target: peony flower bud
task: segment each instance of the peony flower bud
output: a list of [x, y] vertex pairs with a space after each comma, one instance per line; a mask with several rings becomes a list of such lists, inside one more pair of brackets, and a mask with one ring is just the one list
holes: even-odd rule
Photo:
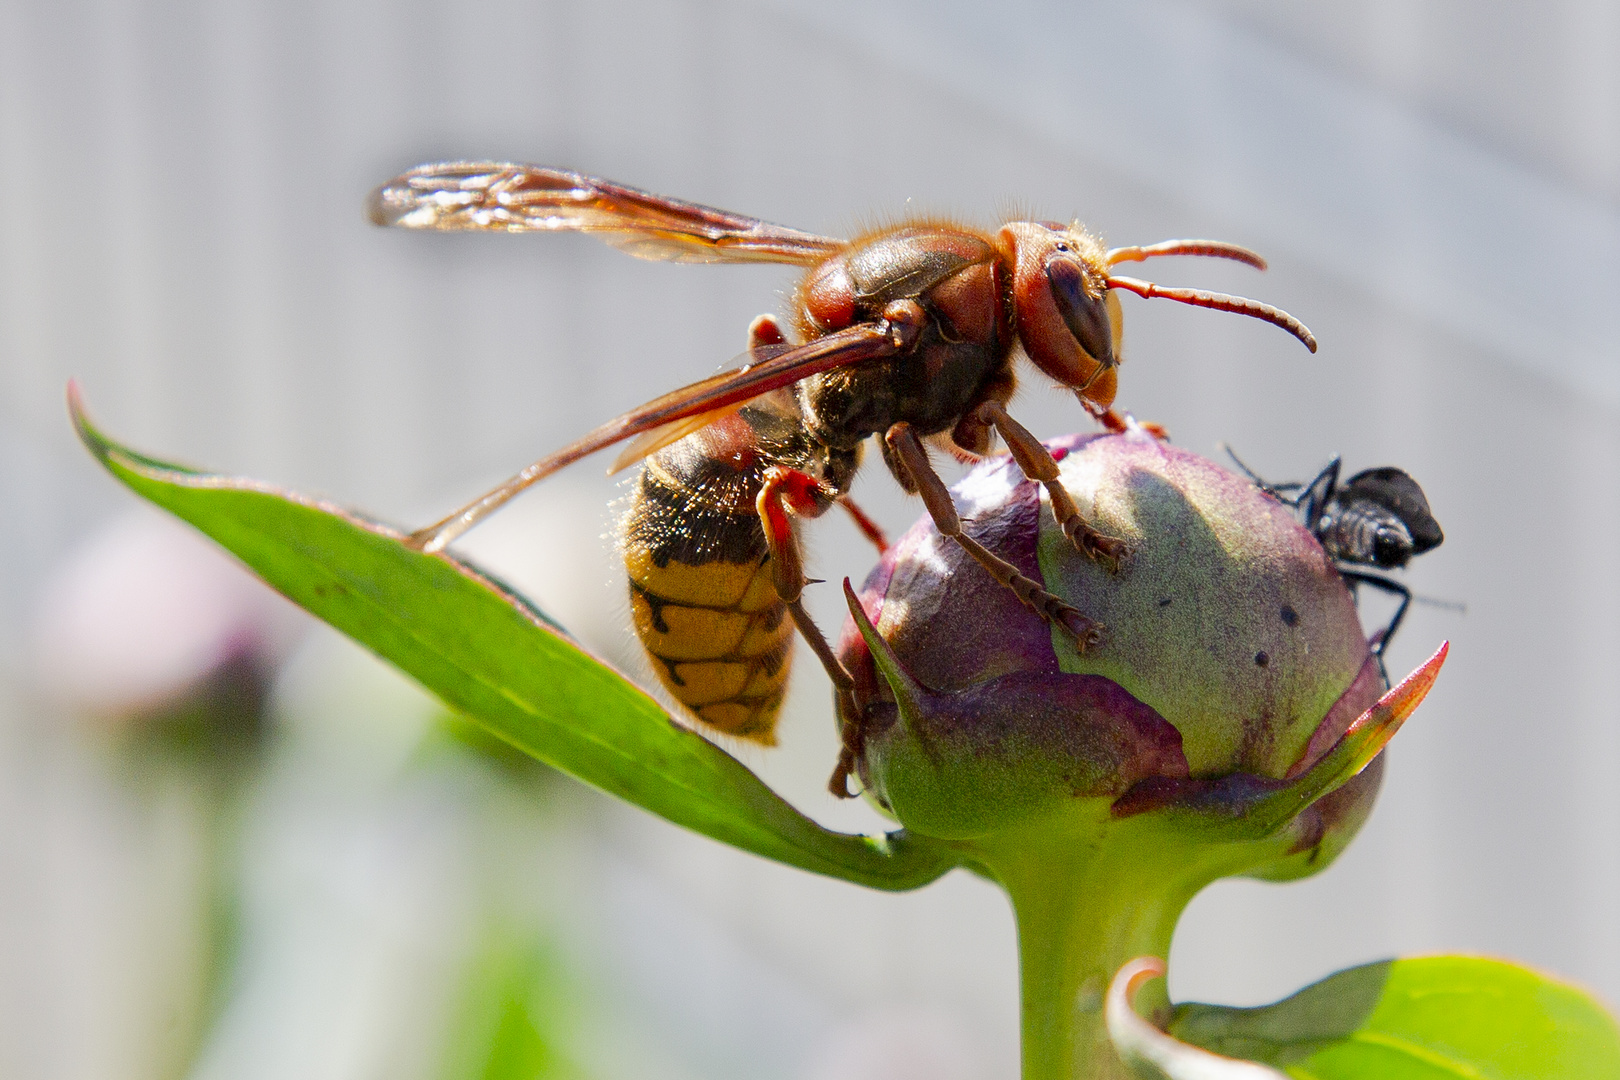
[[[1131, 544], [1131, 556], [1117, 573], [1074, 550], [1043, 503], [1043, 491], [1006, 458], [988, 459], [960, 482], [953, 492], [969, 534], [1104, 628], [1102, 642], [1081, 652], [1071, 634], [1044, 621], [925, 519], [893, 545], [864, 585], [840, 643], [842, 659], [855, 676], [865, 741], [856, 769], [872, 800], [913, 831], [959, 841], [1014, 827], [1082, 798], [1102, 797], [1116, 819], [1181, 805], [1236, 808], [1286, 788], [1333, 748], [1384, 689], [1347, 587], [1317, 542], [1275, 498], [1195, 454], [1134, 432], [1115, 436], [1071, 436], [1049, 444], [1067, 488], [1094, 526]], [[1300, 812], [1289, 851], [1246, 871], [1283, 879], [1320, 869], [1346, 844], [1368, 814], [1381, 774], [1381, 761]]]
[[[1347, 587], [1316, 541], [1276, 499], [1197, 456], [1131, 430], [1122, 435], [1065, 438], [1050, 444], [1064, 487], [1093, 526], [1130, 544], [1130, 554], [1116, 570], [1079, 553], [1055, 522], [1044, 493], [1007, 459], [985, 461], [953, 489], [965, 530], [987, 548], [1104, 629], [1082, 653], [1069, 629], [1047, 623], [926, 520], [889, 549], [859, 595], [845, 583], [851, 615], [839, 647], [860, 711], [855, 768], [872, 802], [911, 831], [951, 843], [964, 859], [1007, 889], [1019, 924], [1024, 1076], [1122, 1080], [1128, 1070], [1110, 1040], [1103, 999], [1111, 977], [1135, 957], [1165, 957], [1181, 910], [1204, 885], [1231, 874], [1283, 879], [1310, 874], [1334, 859], [1366, 818], [1378, 788], [1380, 750], [1431, 686], [1446, 649], [1385, 695]], [[1162, 980], [1145, 990], [1134, 1006], [1148, 1016], [1169, 1008]]]

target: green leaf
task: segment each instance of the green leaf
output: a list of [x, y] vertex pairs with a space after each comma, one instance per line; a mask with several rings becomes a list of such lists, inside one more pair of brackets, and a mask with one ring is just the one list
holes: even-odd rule
[[573, 642], [562, 629], [514, 592], [471, 566], [445, 554], [426, 555], [405, 545], [398, 531], [345, 510], [250, 480], [198, 473], [137, 454], [110, 441], [89, 423], [71, 387], [70, 404], [82, 440], [110, 471], [133, 490], [199, 528], [228, 549], [290, 599], [392, 662], [505, 741], [563, 771], [674, 822], [742, 849], [804, 869], [881, 889], [904, 890], [926, 885], [957, 865], [947, 848], [901, 832], [871, 838], [828, 831], [795, 810], [729, 754], [672, 720], [647, 694]]
[[1374, 963], [1341, 971], [1274, 1005], [1247, 1009], [1198, 1004], [1178, 1005], [1168, 1031], [1177, 1038], [1223, 1055], [1265, 1062], [1301, 1080], [1620, 1080], [1620, 1027], [1595, 1000], [1572, 986], [1507, 962], [1473, 957], [1441, 956]]

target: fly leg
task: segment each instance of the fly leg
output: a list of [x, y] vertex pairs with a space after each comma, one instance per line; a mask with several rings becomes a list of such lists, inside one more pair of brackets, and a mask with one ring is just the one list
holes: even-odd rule
[[1102, 533], [1086, 521], [1061, 482], [1057, 462], [1035, 436], [1010, 416], [999, 403], [992, 401], [979, 406], [978, 416], [985, 422], [994, 426], [1020, 469], [1028, 479], [1041, 483], [1047, 490], [1054, 516], [1059, 526], [1078, 551], [1116, 571], [1130, 550], [1123, 540]]
[[999, 582], [1011, 589], [1025, 605], [1048, 622], [1063, 628], [1074, 637], [1079, 651], [1098, 644], [1102, 637], [1102, 626], [1019, 571], [1016, 566], [991, 552], [962, 530], [959, 516], [944, 481], [934, 469], [921, 442], [909, 424], [903, 421], [892, 426], [884, 437], [893, 459], [908, 476], [940, 533], [951, 537]]
[[1379, 575], [1348, 569], [1341, 566], [1340, 571], [1342, 577], [1352, 585], [1365, 584], [1379, 589], [1400, 598], [1396, 611], [1386, 626], [1377, 636], [1369, 649], [1377, 661], [1385, 687], [1391, 685], [1384, 659], [1388, 644], [1401, 624], [1412, 600], [1411, 590], [1401, 583]]
[[813, 516], [826, 508], [827, 496], [815, 479], [799, 471], [777, 465], [767, 470], [756, 504], [770, 554], [775, 591], [786, 606], [794, 624], [825, 669], [835, 689], [836, 702], [840, 723], [841, 747], [837, 764], [828, 784], [833, 796], [850, 799], [849, 781], [861, 753], [864, 731], [854, 694], [854, 681], [802, 604], [802, 591], [807, 582], [803, 572], [802, 553], [790, 513]]

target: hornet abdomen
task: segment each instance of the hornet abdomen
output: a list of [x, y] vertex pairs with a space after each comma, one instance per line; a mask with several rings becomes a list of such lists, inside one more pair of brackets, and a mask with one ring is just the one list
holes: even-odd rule
[[647, 460], [623, 521], [623, 546], [635, 630], [661, 682], [699, 721], [727, 734], [771, 746], [791, 661], [793, 625], [774, 587], [768, 549], [756, 502], [768, 462], [758, 452], [747, 420], [734, 415], [659, 451]]

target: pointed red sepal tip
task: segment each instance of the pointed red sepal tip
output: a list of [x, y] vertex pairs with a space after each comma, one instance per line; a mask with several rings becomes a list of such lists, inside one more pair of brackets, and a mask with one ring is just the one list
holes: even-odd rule
[[853, 620], [872, 657], [873, 662], [878, 672], [889, 685], [898, 703], [915, 708], [925, 691], [906, 670], [888, 642], [873, 625], [851, 583], [847, 576], [843, 581], [845, 597]]
[[877, 655], [889, 658], [893, 663], [898, 664], [887, 642], [875, 628], [851, 582], [850, 578], [846, 576], [843, 580], [843, 588], [848, 608], [858, 630], [869, 648]]
[[1380, 730], [1358, 756], [1368, 761], [1388, 743], [1402, 724], [1425, 698], [1435, 681], [1449, 651], [1449, 640], [1442, 643], [1433, 655], [1398, 684], [1386, 692], [1377, 702], [1349, 726], [1340, 742], [1350, 740], [1370, 726], [1377, 726]]
[[[1360, 773], [1380, 754], [1429, 692], [1449, 651], [1449, 641], [1444, 641], [1434, 654], [1357, 718], [1334, 745], [1311, 768], [1292, 783], [1275, 805], [1289, 819], [1301, 809], [1335, 790]], [[1299, 801], [1298, 809], [1285, 809], [1295, 800]]]
[[66, 385], [66, 400], [69, 411], [76, 427], [80, 427], [86, 418], [86, 413], [81, 386], [77, 378], [70, 378]]
[[1309, 769], [1288, 784], [1242, 773], [1211, 780], [1153, 778], [1136, 786], [1115, 801], [1111, 811], [1115, 817], [1126, 817], [1172, 806], [1197, 813], [1204, 813], [1267, 834], [1295, 819], [1303, 810], [1358, 776], [1382, 751], [1431, 689], [1450, 647], [1446, 641], [1427, 661], [1363, 712]]
[[104, 462], [108, 459], [110, 448], [108, 441], [93, 425], [88, 415], [80, 382], [75, 378], [70, 378], [67, 383], [65, 394], [71, 421], [79, 438], [96, 457]]
[[847, 604], [853, 618], [859, 623], [868, 621], [857, 594], [853, 588], [850, 577], [846, 576], [842, 581], [842, 585]]

